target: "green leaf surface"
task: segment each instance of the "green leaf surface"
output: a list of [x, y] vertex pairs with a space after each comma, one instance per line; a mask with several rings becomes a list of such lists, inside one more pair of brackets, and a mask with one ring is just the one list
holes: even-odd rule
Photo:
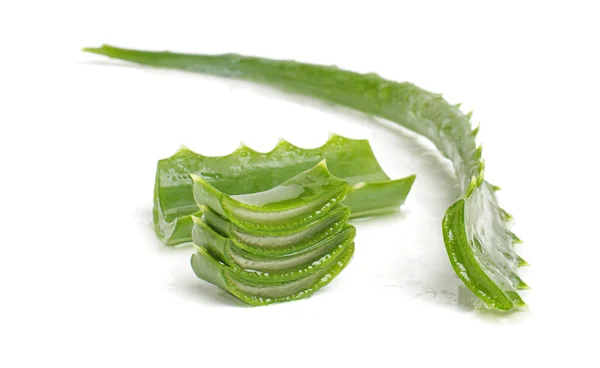
[[[241, 228], [205, 206], [200, 206], [203, 214], [201, 219], [217, 233], [228, 238], [240, 248], [252, 253], [266, 255], [282, 255], [308, 248], [341, 230], [349, 217], [350, 210], [342, 205], [338, 205], [323, 216], [316, 218], [312, 221], [303, 225], [275, 230], [255, 229], [250, 230]], [[194, 222], [197, 223], [197, 217], [193, 216]]]
[[194, 214], [198, 215], [198, 206], [193, 196], [193, 181], [188, 174], [193, 173], [216, 189], [231, 196], [265, 191], [278, 185], [301, 172], [311, 168], [324, 159], [327, 159], [327, 167], [332, 174], [346, 181], [350, 186], [344, 202], [351, 210], [351, 217], [368, 216], [397, 210], [404, 202], [415, 179], [414, 175], [401, 179], [391, 180], [380, 167], [367, 140], [355, 140], [333, 135], [323, 146], [312, 149], [299, 148], [282, 139], [272, 151], [265, 153], [257, 152], [245, 146], [226, 156], [214, 157], [200, 155], [182, 147], [174, 156], [158, 161], [154, 192], [154, 207], [153, 214], [156, 233], [164, 243], [174, 245], [191, 241], [193, 222], [190, 216]]
[[325, 267], [334, 261], [338, 254], [345, 250], [353, 242], [356, 231], [352, 225], [346, 225], [338, 232], [306, 248], [281, 255], [268, 254], [264, 255], [249, 252], [227, 237], [221, 235], [200, 219], [194, 217], [195, 225], [193, 229], [193, 239], [196, 247], [203, 247], [217, 260], [231, 267], [239, 277], [260, 282], [278, 282], [295, 280], [313, 273], [321, 267]]
[[325, 215], [345, 197], [348, 190], [348, 183], [332, 175], [327, 168], [325, 159], [314, 167], [299, 174], [268, 190], [246, 194], [230, 195], [220, 191], [196, 174], [190, 174], [194, 182], [193, 192], [195, 201], [200, 205], [205, 205], [226, 218], [237, 226], [247, 230], [271, 230], [295, 228], [316, 220]]
[[197, 248], [197, 252], [192, 255], [191, 264], [196, 275], [200, 278], [224, 289], [250, 305], [256, 306], [301, 299], [309, 296], [333, 280], [347, 265], [351, 260], [354, 250], [354, 243], [350, 243], [342, 252], [325, 265], [317, 265], [315, 272], [305, 277], [289, 281], [264, 283], [250, 280], [240, 275], [232, 268], [218, 261], [202, 247]]
[[229, 196], [217, 190], [199, 178], [194, 178], [194, 196], [203, 214], [202, 218], [193, 215], [194, 226], [192, 236], [197, 252], [192, 261], [195, 273], [201, 278], [226, 289], [246, 302], [253, 304], [265, 304], [293, 300], [312, 292], [325, 284], [320, 281], [323, 277], [332, 279], [344, 267], [343, 262], [336, 264], [341, 256], [354, 247], [355, 229], [346, 223], [350, 210], [339, 202], [344, 199], [348, 189], [348, 183], [332, 175], [323, 160], [315, 166], [298, 174], [278, 185], [265, 191], [237, 196]]
[[213, 55], [195, 55], [122, 49], [104, 45], [99, 48], [90, 48], [85, 51], [150, 66], [184, 70], [232, 78], [243, 79], [272, 86], [283, 90], [333, 103], [386, 119], [428, 138], [437, 148], [442, 155], [451, 161], [462, 191], [461, 197], [448, 209], [442, 222], [442, 231], [446, 247], [452, 266], [465, 285], [491, 309], [507, 311], [523, 305], [517, 289], [523, 288], [516, 276], [519, 266], [525, 262], [515, 254], [514, 243], [518, 240], [506, 226], [507, 213], [499, 207], [491, 185], [484, 180], [484, 167], [481, 147], [477, 147], [475, 139], [478, 129], [471, 129], [470, 114], [461, 113], [459, 106], [449, 104], [438, 94], [424, 90], [412, 84], [389, 81], [375, 74], [363, 74], [342, 70], [336, 67], [244, 56], [235, 54]]

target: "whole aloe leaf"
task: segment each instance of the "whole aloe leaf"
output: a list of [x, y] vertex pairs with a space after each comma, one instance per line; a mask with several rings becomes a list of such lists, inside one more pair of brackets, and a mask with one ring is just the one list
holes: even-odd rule
[[429, 139], [445, 157], [451, 161], [463, 194], [447, 211], [442, 222], [443, 237], [450, 261], [456, 273], [466, 286], [490, 308], [505, 311], [525, 305], [517, 290], [528, 287], [517, 277], [518, 267], [525, 262], [515, 253], [514, 244], [518, 240], [506, 225], [507, 214], [498, 205], [494, 192], [495, 188], [484, 180], [484, 167], [481, 147], [477, 147], [475, 140], [477, 129], [471, 129], [470, 114], [463, 114], [457, 105], [451, 105], [438, 94], [427, 91], [409, 83], [400, 83], [387, 80], [375, 74], [360, 74], [335, 67], [243, 56], [235, 54], [213, 55], [196, 55], [122, 49], [105, 45], [99, 48], [87, 48], [86, 51], [149, 66], [184, 70], [232, 78], [243, 79], [273, 86], [291, 92], [331, 102], [392, 121]]
[[154, 192], [154, 224], [157, 235], [164, 243], [173, 245], [191, 241], [191, 233], [193, 225], [191, 215], [201, 216], [193, 196], [193, 182], [189, 174], [194, 174], [218, 190], [229, 195], [240, 195], [267, 190], [304, 171], [311, 168], [324, 159], [331, 173], [347, 182], [350, 186], [343, 203], [351, 209], [351, 218], [366, 216], [395, 210], [403, 204], [415, 179], [414, 175], [392, 181], [380, 167], [367, 140], [356, 140], [334, 135], [322, 146], [312, 149], [299, 148], [284, 140], [280, 141], [272, 151], [265, 153], [258, 152], [244, 146], [229, 155], [216, 157], [203, 156], [183, 147], [175, 155], [159, 161], [157, 167]]

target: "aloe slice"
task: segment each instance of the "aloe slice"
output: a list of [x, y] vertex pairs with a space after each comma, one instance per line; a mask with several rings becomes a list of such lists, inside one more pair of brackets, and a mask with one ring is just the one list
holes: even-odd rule
[[[234, 242], [238, 247], [255, 254], [272, 255], [281, 255], [298, 251], [309, 247], [340, 231], [348, 219], [350, 213], [349, 208], [339, 205], [325, 215], [309, 223], [296, 227], [274, 231], [270, 230], [248, 230], [240, 228], [205, 206], [200, 206], [203, 213], [202, 220], [218, 233]], [[196, 223], [197, 217], [193, 217]]]
[[426, 137], [435, 145], [442, 155], [451, 161], [463, 194], [447, 211], [442, 222], [443, 236], [452, 267], [468, 288], [490, 308], [505, 311], [525, 305], [517, 290], [525, 287], [515, 276], [519, 266], [525, 263], [515, 252], [514, 245], [518, 240], [508, 228], [506, 212], [498, 206], [493, 187], [484, 180], [484, 167], [481, 147], [477, 147], [475, 139], [478, 129], [472, 129], [470, 121], [471, 115], [462, 113], [458, 105], [451, 105], [444, 100], [441, 95], [429, 92], [409, 83], [399, 83], [386, 80], [375, 74], [359, 74], [334, 67], [242, 56], [234, 54], [216, 55], [194, 55], [165, 52], [152, 52], [122, 49], [105, 45], [99, 48], [89, 48], [85, 51], [151, 66], [184, 70], [252, 81], [269, 85], [288, 91], [334, 103], [389, 120]]
[[192, 255], [191, 264], [196, 275], [200, 278], [226, 290], [245, 302], [252, 305], [265, 305], [278, 302], [297, 300], [307, 297], [333, 280], [347, 265], [351, 259], [354, 251], [354, 244], [350, 243], [345, 250], [326, 265], [316, 265], [316, 271], [304, 277], [290, 281], [263, 283], [249, 280], [235, 272], [233, 268], [229, 267], [215, 259], [202, 247], [198, 248], [196, 253]]
[[323, 216], [345, 197], [348, 189], [348, 183], [332, 175], [326, 167], [325, 159], [312, 168], [297, 175], [270, 189], [260, 192], [235, 195], [231, 196], [216, 189], [198, 175], [191, 174], [194, 184], [193, 190], [194, 198], [199, 205], [205, 205], [244, 229], [269, 230], [283, 229], [301, 226]]
[[[194, 194], [203, 214], [202, 218], [192, 217], [195, 223], [192, 234], [198, 253], [191, 259], [194, 270], [199, 277], [226, 289], [243, 300], [253, 304], [266, 304], [295, 299], [318, 288], [323, 277], [334, 277], [344, 264], [336, 261], [354, 247], [355, 228], [346, 224], [350, 210], [338, 202], [344, 199], [348, 186], [346, 182], [332, 175], [323, 160], [315, 166], [265, 191], [244, 195], [230, 196], [218, 191], [201, 179], [195, 178]], [[240, 209], [245, 210], [240, 217]]]
[[353, 241], [356, 231], [352, 225], [345, 225], [343, 229], [334, 235], [314, 244], [310, 247], [297, 251], [278, 256], [268, 255], [261, 255], [249, 252], [230, 239], [219, 234], [203, 221], [194, 216], [193, 240], [196, 247], [203, 247], [215, 258], [221, 262], [233, 268], [237, 275], [243, 278], [265, 282], [272, 282], [291, 281], [315, 272], [319, 266], [325, 267], [333, 261], [339, 253], [346, 249]]
[[190, 215], [197, 214], [198, 208], [192, 193], [193, 182], [188, 173], [193, 173], [223, 193], [234, 195], [265, 191], [314, 166], [323, 159], [327, 159], [327, 166], [332, 174], [348, 182], [350, 186], [344, 202], [352, 210], [351, 217], [367, 216], [396, 210], [403, 204], [415, 179], [414, 175], [399, 180], [391, 180], [380, 167], [367, 140], [355, 140], [333, 135], [323, 146], [313, 149], [303, 149], [283, 140], [271, 151], [267, 153], [256, 152], [247, 147], [241, 147], [230, 155], [219, 157], [208, 157], [197, 154], [183, 147], [174, 156], [158, 161], [154, 194], [154, 222], [156, 233], [164, 243], [173, 245], [192, 241], [191, 232], [193, 225]]

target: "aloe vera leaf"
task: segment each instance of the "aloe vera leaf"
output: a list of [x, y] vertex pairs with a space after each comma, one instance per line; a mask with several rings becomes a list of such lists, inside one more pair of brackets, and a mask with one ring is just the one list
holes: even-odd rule
[[261, 282], [274, 282], [291, 281], [315, 272], [321, 267], [325, 267], [333, 261], [339, 253], [343, 251], [354, 239], [356, 231], [352, 225], [346, 225], [337, 233], [302, 250], [278, 256], [270, 255], [261, 255], [249, 252], [239, 246], [228, 238], [219, 234], [199, 218], [194, 217], [193, 239], [196, 247], [203, 247], [217, 260], [233, 268], [240, 277]]
[[409, 83], [400, 83], [387, 80], [373, 73], [363, 74], [342, 70], [336, 67], [244, 56], [235, 54], [213, 55], [195, 55], [122, 49], [105, 45], [99, 48], [87, 48], [86, 51], [149, 66], [177, 69], [251, 81], [268, 85], [287, 91], [334, 103], [388, 120], [428, 138], [437, 148], [442, 155], [451, 161], [463, 194], [447, 211], [442, 222], [442, 231], [447, 252], [455, 272], [468, 288], [490, 308], [505, 311], [511, 310], [524, 304], [517, 290], [519, 286], [510, 275], [516, 275], [520, 262], [513, 245], [519, 240], [508, 228], [506, 221], [506, 212], [499, 207], [489, 183], [484, 180], [484, 168], [481, 146], [477, 146], [475, 138], [479, 128], [471, 129], [471, 114], [463, 114], [457, 105], [451, 105], [438, 94], [427, 91]]
[[[173, 156], [158, 162], [155, 184], [153, 213], [155, 229], [158, 236], [164, 243], [174, 245], [191, 241], [192, 220], [190, 216], [198, 211], [198, 207], [193, 197], [192, 190], [193, 182], [189, 175], [190, 172], [199, 176], [218, 190], [231, 195], [258, 192], [270, 189], [295, 175], [312, 167], [322, 160], [327, 158], [327, 165], [332, 174], [348, 182], [350, 187], [344, 203], [348, 204], [352, 211], [351, 218], [382, 213], [398, 209], [404, 202], [415, 179], [414, 175], [399, 180], [391, 180], [380, 167], [367, 140], [355, 140], [333, 135], [323, 146], [312, 149], [303, 149], [281, 140], [273, 150], [267, 153], [259, 153], [244, 146], [229, 155], [220, 157], [208, 157], [197, 154], [184, 147]], [[241, 169], [233, 171], [232, 167]]]
[[316, 220], [328, 213], [331, 209], [345, 197], [348, 190], [348, 183], [332, 175], [327, 168], [325, 159], [315, 166], [297, 175], [270, 189], [260, 192], [235, 195], [229, 195], [216, 189], [198, 175], [190, 174], [194, 182], [193, 192], [194, 198], [199, 205], [205, 205], [243, 229], [270, 230], [293, 228]]
[[249, 230], [242, 229], [205, 206], [201, 206], [202, 220], [218, 233], [230, 239], [240, 248], [252, 253], [271, 256], [292, 253], [308, 248], [341, 230], [348, 219], [350, 212], [348, 208], [342, 205], [338, 205], [324, 216], [304, 225], [276, 231], [262, 230]]
[[346, 266], [351, 260], [354, 250], [354, 243], [350, 243], [347, 248], [329, 263], [327, 267], [320, 268], [311, 274], [301, 278], [290, 281], [261, 283], [241, 277], [231, 268], [220, 262], [212, 256], [202, 247], [198, 247], [197, 252], [192, 255], [191, 260], [192, 268], [198, 277], [226, 290], [248, 304], [257, 306], [280, 302], [296, 300], [307, 297], [333, 280]]

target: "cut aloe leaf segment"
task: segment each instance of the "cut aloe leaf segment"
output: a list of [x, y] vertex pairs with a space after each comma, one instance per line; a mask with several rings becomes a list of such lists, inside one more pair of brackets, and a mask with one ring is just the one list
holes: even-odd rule
[[333, 175], [347, 182], [350, 186], [344, 202], [351, 210], [351, 218], [374, 215], [396, 210], [403, 204], [415, 179], [414, 175], [392, 181], [380, 167], [367, 140], [355, 140], [333, 135], [323, 146], [311, 149], [299, 148], [284, 140], [280, 141], [272, 151], [263, 154], [244, 146], [227, 156], [213, 157], [200, 155], [182, 147], [174, 156], [158, 161], [154, 192], [154, 224], [157, 235], [166, 244], [173, 245], [191, 242], [191, 230], [193, 226], [191, 215], [201, 215], [193, 196], [193, 181], [189, 174], [194, 174], [216, 189], [231, 196], [265, 191], [278, 185], [301, 172], [313, 167], [323, 159], [327, 159], [327, 167]]

